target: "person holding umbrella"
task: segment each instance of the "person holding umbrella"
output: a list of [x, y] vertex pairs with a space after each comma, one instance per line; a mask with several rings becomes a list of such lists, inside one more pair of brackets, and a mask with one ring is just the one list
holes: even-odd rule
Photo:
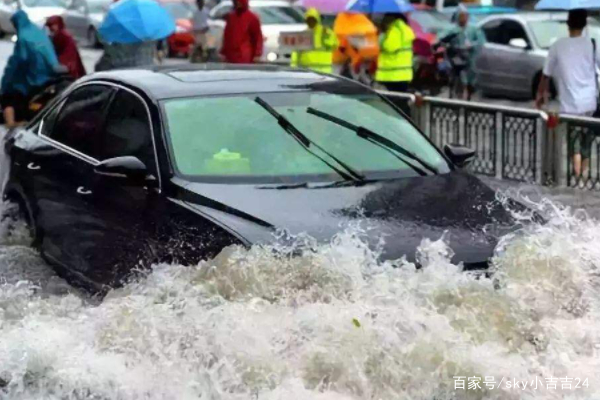
[[[588, 15], [586, 9], [574, 9], [569, 11], [567, 23], [569, 31], [569, 36], [558, 40], [551, 46], [539, 85], [536, 100], [536, 106], [541, 109], [548, 100], [549, 83], [551, 77], [558, 91], [561, 113], [591, 117], [598, 117], [597, 109], [598, 85], [596, 69], [600, 66], [600, 60], [596, 42], [584, 35]], [[592, 143], [594, 134], [580, 132], [572, 137], [570, 146], [573, 150], [573, 169], [575, 177], [582, 186], [581, 177], [588, 175]]]
[[101, 71], [122, 68], [151, 65], [155, 63], [156, 41], [166, 38], [175, 31], [175, 23], [167, 11], [157, 2], [153, 0], [123, 0], [117, 2], [111, 7], [99, 29], [99, 33], [104, 45], [104, 52], [95, 67], [95, 71]]

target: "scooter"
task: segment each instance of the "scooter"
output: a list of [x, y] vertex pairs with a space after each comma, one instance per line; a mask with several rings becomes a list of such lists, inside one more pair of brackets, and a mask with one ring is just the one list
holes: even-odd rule
[[[54, 77], [43, 86], [41, 90], [29, 99], [25, 122], [32, 120], [39, 112], [43, 110], [45, 106], [66, 89], [75, 81], [68, 72], [67, 68], [61, 65], [56, 69]], [[2, 112], [0, 112], [0, 124], [4, 124], [4, 117]]]

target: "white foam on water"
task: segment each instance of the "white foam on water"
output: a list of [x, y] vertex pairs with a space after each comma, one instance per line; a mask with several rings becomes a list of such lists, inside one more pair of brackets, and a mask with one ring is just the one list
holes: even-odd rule
[[[481, 278], [460, 272], [460, 266], [450, 263], [451, 252], [443, 241], [424, 240], [418, 250], [422, 270], [405, 261], [383, 262], [365, 244], [358, 226], [340, 233], [333, 242], [295, 256], [292, 248], [227, 248], [215, 258], [195, 266], [157, 265], [149, 275], [109, 294], [102, 302], [91, 302], [54, 275], [33, 250], [20, 244], [14, 221], [4, 220], [0, 226], [0, 274], [6, 281], [0, 285], [0, 387], [0, 399], [266, 399], [270, 400], [439, 399], [551, 399], [600, 397], [600, 354], [595, 353], [600, 340], [599, 302], [600, 224], [581, 213], [546, 202], [532, 204], [550, 218], [545, 225], [534, 224], [501, 240], [495, 259], [493, 279]], [[457, 376], [503, 379], [538, 382], [538, 387], [485, 389], [455, 390]], [[547, 377], [570, 377], [589, 384], [576, 390], [546, 388]]]

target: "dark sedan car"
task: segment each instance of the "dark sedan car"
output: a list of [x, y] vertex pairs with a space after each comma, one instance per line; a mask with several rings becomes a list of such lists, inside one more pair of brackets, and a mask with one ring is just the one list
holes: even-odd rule
[[423, 238], [439, 239], [445, 231], [456, 261], [465, 262], [465, 268], [485, 267], [497, 243], [490, 226], [513, 223], [504, 209], [494, 202], [494, 193], [473, 176], [461, 171], [450, 160], [461, 163], [471, 154], [463, 148], [447, 148], [445, 156], [390, 103], [375, 92], [352, 81], [306, 71], [267, 67], [206, 66], [195, 67], [124, 70], [91, 75], [75, 83], [27, 127], [8, 134], [4, 144], [11, 166], [4, 196], [18, 204], [31, 228], [34, 244], [56, 269], [96, 289], [117, 284], [135, 268], [158, 262], [195, 263], [232, 244], [248, 245], [274, 242], [276, 229], [294, 234], [306, 233], [324, 243], [345, 227], [361, 220], [373, 245], [384, 239], [383, 258], [414, 258], [415, 250]]

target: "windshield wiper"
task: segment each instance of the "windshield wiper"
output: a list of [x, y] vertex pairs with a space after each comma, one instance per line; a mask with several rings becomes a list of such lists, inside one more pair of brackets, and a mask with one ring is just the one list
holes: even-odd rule
[[[366, 179], [362, 175], [330, 153], [325, 150], [301, 132], [284, 116], [278, 112], [268, 103], [260, 97], [256, 97], [255, 102], [261, 106], [275, 118], [280, 126], [289, 134], [308, 152], [319, 159], [335, 171], [346, 180], [363, 181]], [[310, 148], [310, 146], [314, 146], [339, 164], [346, 172], [342, 171], [314, 152]]]
[[435, 174], [439, 173], [436, 168], [430, 165], [411, 152], [400, 145], [364, 127], [356, 125], [324, 112], [310, 107], [308, 107], [306, 112], [336, 124], [353, 131], [360, 137], [368, 141], [381, 147], [389, 152], [421, 175], [427, 175], [424, 171], [396, 154], [389, 150], [393, 150], [418, 163], [426, 169]]

